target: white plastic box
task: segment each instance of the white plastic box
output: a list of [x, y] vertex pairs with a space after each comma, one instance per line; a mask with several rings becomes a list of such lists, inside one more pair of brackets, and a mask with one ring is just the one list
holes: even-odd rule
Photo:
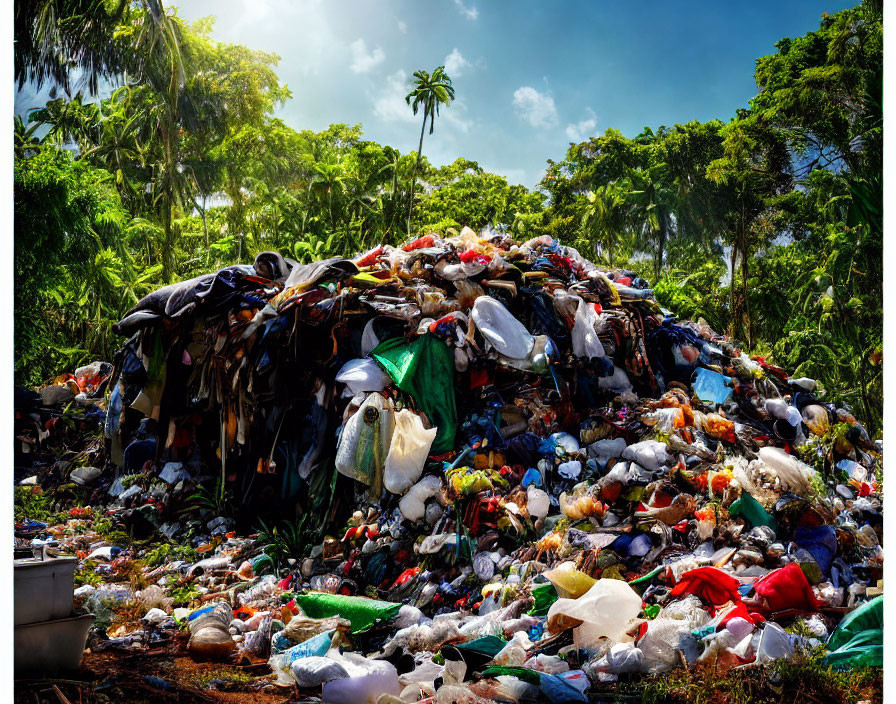
[[74, 557], [57, 557], [44, 560], [28, 558], [14, 560], [14, 625], [27, 624], [69, 618], [72, 612], [74, 582], [73, 575], [79, 561]]

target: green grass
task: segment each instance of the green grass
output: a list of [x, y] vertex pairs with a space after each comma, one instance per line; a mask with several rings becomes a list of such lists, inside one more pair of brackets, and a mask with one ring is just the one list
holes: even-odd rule
[[803, 704], [853, 704], [865, 700], [875, 702], [882, 701], [882, 673], [880, 669], [868, 668], [838, 672], [823, 665], [823, 649], [795, 653], [793, 657], [779, 660], [767, 666], [722, 672], [707, 668], [691, 670], [679, 669], [660, 675], [619, 683], [614, 693], [622, 701], [639, 701], [645, 704], [754, 704], [762, 702], [799, 702]]

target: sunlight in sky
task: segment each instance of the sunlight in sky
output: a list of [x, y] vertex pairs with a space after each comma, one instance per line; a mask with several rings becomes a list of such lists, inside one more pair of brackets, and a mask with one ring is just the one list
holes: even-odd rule
[[[190, 22], [212, 14], [216, 17], [212, 38], [280, 55], [278, 74], [294, 95], [278, 113], [294, 129], [324, 130], [330, 123], [362, 123], [367, 137], [409, 152], [417, 148], [418, 119], [404, 101], [414, 71], [444, 65], [454, 81], [458, 99], [437, 118], [434, 135], [426, 141], [426, 156], [437, 166], [463, 156], [530, 188], [541, 179], [548, 158], [560, 161], [569, 145], [613, 127], [632, 137], [643, 128], [717, 118], [727, 121], [756, 92], [753, 74], [756, 58], [773, 52], [775, 41], [816, 29], [822, 12], [832, 13], [854, 4], [837, 0], [760, 1], [749, 3], [673, 3], [653, 1], [630, 5], [584, 2], [549, 3], [521, 0], [512, 4], [474, 0], [434, 3], [303, 0], [182, 0], [176, 4], [179, 14]], [[46, 90], [36, 97], [28, 87], [15, 100], [20, 113], [47, 100]]]

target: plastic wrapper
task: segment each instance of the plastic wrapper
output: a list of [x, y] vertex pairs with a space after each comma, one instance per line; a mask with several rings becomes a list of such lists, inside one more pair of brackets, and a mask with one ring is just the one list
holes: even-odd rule
[[437, 428], [425, 429], [419, 415], [403, 408], [395, 414], [395, 426], [384, 468], [384, 487], [393, 494], [403, 494], [419, 479], [425, 465], [430, 448], [437, 432]]

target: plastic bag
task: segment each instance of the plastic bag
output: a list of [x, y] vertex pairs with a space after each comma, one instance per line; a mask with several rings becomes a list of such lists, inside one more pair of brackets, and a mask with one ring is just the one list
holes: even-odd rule
[[283, 685], [291, 685], [294, 680], [291, 669], [293, 663], [303, 658], [324, 656], [330, 648], [334, 631], [329, 631], [318, 635], [281, 653], [272, 655], [267, 662], [277, 677], [277, 683]]
[[321, 656], [312, 656], [296, 660], [291, 664], [290, 671], [298, 686], [303, 688], [319, 686], [327, 682], [348, 677], [348, 673], [342, 665], [329, 658]]
[[[350, 671], [348, 677], [332, 680], [324, 684], [322, 691], [322, 703], [327, 704], [374, 704], [379, 696], [383, 694], [399, 695], [403, 689], [399, 682], [396, 667], [389, 662], [380, 660], [376, 661], [368, 660], [366, 668], [368, 672], [356, 674]], [[355, 670], [359, 669], [363, 666], [359, 663]]]
[[497, 300], [488, 296], [479, 296], [473, 306], [471, 316], [476, 326], [483, 336], [496, 351], [505, 356], [516, 359], [523, 359], [527, 357], [533, 348], [535, 342], [534, 338], [520, 321], [515, 317]]
[[622, 453], [622, 458], [636, 462], [643, 467], [651, 471], [655, 471], [671, 459], [667, 451], [666, 445], [661, 442], [653, 440], [647, 440], [628, 446]]
[[831, 652], [825, 657], [825, 664], [840, 669], [868, 666], [883, 666], [883, 596], [881, 595], [863, 604], [847, 615], [833, 633], [828, 641], [827, 646]]
[[625, 632], [631, 619], [637, 617], [641, 610], [641, 598], [626, 582], [615, 579], [599, 579], [588, 591], [578, 599], [558, 599], [548, 611], [548, 624], [553, 633], [552, 623], [556, 623], [563, 616], [584, 622], [574, 630], [574, 639], [581, 648], [596, 644], [600, 638], [606, 637], [615, 642], [630, 640]]
[[764, 598], [773, 613], [793, 608], [814, 611], [821, 605], [815, 596], [805, 575], [798, 565], [793, 562], [784, 567], [773, 571], [757, 580], [754, 584], [755, 593]]
[[339, 440], [335, 464], [338, 471], [342, 474], [371, 487], [371, 499], [378, 499], [382, 485], [383, 471], [394, 428], [394, 415], [392, 401], [377, 394], [370, 394], [355, 414], [346, 422]]
[[352, 633], [364, 632], [376, 624], [391, 621], [399, 612], [401, 604], [370, 599], [363, 597], [317, 592], [302, 594], [296, 594], [295, 599], [296, 603], [307, 616], [320, 619], [335, 616], [340, 616], [350, 621]]
[[385, 489], [394, 494], [403, 494], [419, 479], [425, 465], [430, 448], [437, 432], [437, 428], [425, 429], [419, 416], [408, 410], [402, 409], [395, 414], [395, 426], [388, 454], [385, 461], [384, 476]]
[[574, 356], [587, 358], [604, 357], [605, 353], [603, 346], [597, 336], [597, 328], [601, 326], [601, 318], [595, 310], [594, 305], [583, 300], [579, 299], [572, 331], [572, 342]]
[[442, 481], [440, 477], [433, 475], [427, 475], [413, 486], [401, 499], [398, 506], [401, 513], [407, 520], [414, 522], [422, 519], [426, 514], [426, 501], [441, 491], [442, 487]]
[[345, 384], [349, 393], [353, 396], [361, 393], [382, 391], [392, 384], [392, 380], [373, 359], [366, 358], [351, 360], [343, 365], [335, 377], [335, 381]]
[[574, 562], [565, 562], [554, 569], [543, 573], [554, 587], [559, 597], [575, 599], [580, 597], [593, 587], [597, 580], [576, 569]]
[[694, 392], [699, 399], [706, 404], [722, 405], [731, 397], [733, 390], [730, 385], [731, 377], [725, 376], [717, 372], [699, 366], [694, 373], [695, 378], [692, 385]]

